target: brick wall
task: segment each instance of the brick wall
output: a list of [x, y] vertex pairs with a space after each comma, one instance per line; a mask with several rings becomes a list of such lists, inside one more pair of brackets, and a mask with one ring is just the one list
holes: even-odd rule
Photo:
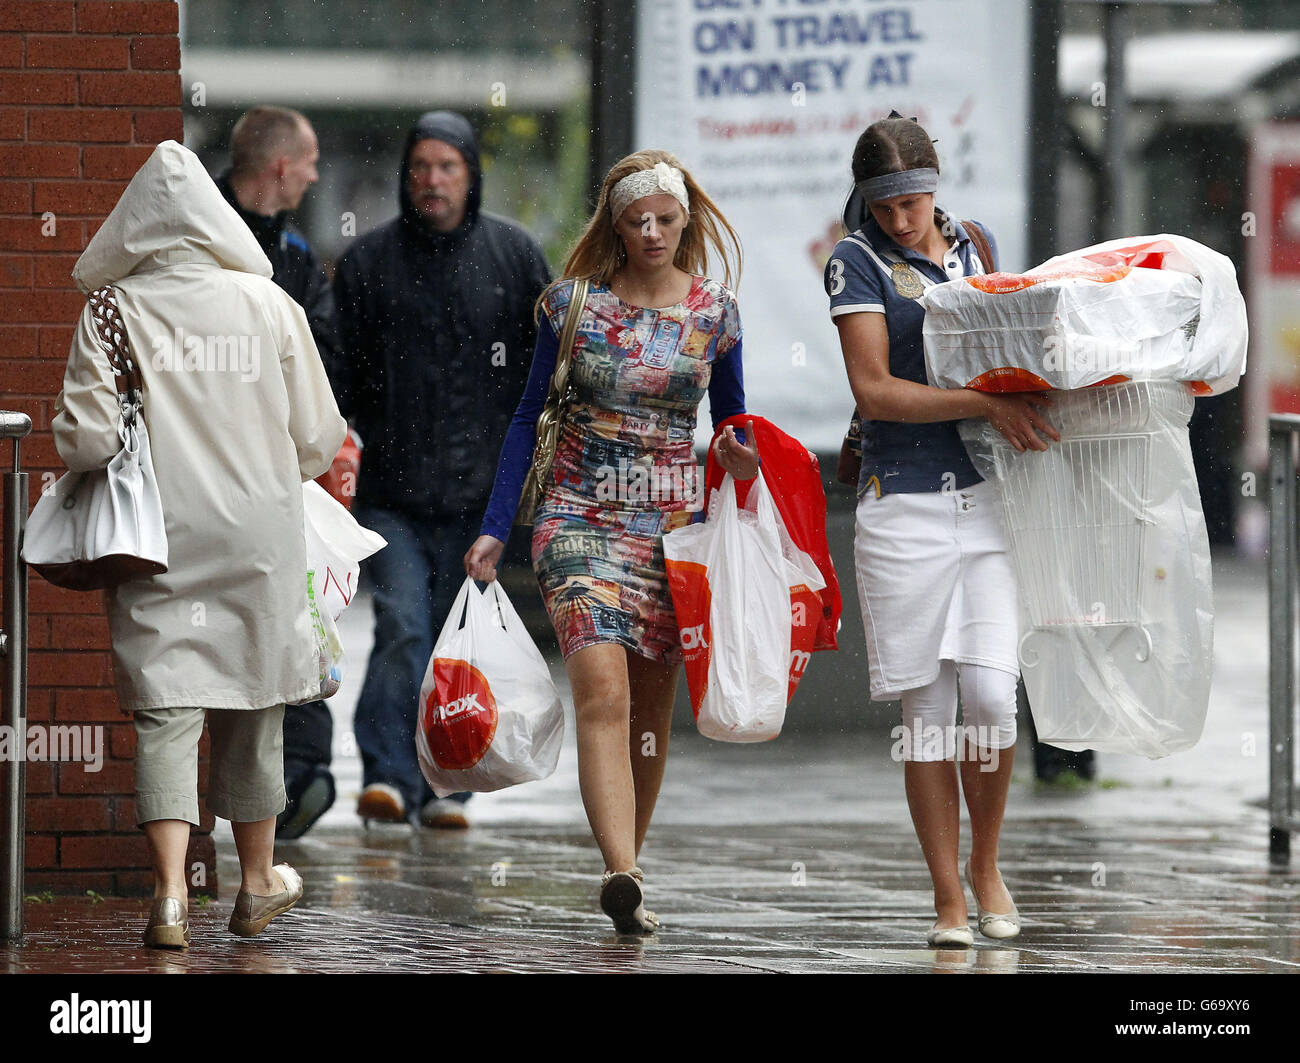
[[[171, 0], [120, 3], [103, 0], [4, 0], [0, 5], [0, 407], [29, 413], [34, 431], [23, 445], [23, 464], [32, 476], [32, 505], [47, 476], [63, 472], [49, 428], [73, 329], [84, 302], [69, 276], [75, 261], [132, 176], [159, 140], [183, 138], [177, 5]], [[77, 763], [28, 763], [27, 891], [140, 893], [152, 888], [145, 838], [134, 824], [133, 773], [134, 729], [118, 710], [102, 595], [63, 591], [30, 574], [29, 724], [103, 726], [103, 769], [93, 774]], [[192, 881], [192, 893], [216, 892], [216, 876], [210, 817], [204, 812], [204, 824], [192, 840], [189, 866], [204, 864]]]

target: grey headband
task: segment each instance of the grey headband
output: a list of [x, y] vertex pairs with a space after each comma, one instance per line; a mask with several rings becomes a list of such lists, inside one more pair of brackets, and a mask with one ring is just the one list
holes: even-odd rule
[[933, 193], [937, 191], [939, 172], [933, 168], [918, 168], [879, 176], [856, 183], [856, 188], [868, 203], [910, 193]]

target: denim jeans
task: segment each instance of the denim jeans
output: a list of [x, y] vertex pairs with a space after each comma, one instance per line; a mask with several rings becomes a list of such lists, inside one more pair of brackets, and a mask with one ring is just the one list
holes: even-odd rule
[[[419, 769], [415, 747], [420, 686], [437, 636], [465, 579], [463, 557], [478, 536], [479, 513], [424, 523], [398, 511], [358, 506], [356, 520], [386, 538], [388, 545], [362, 563], [362, 578], [372, 589], [375, 618], [374, 644], [354, 719], [354, 731], [363, 762], [363, 787], [379, 782], [393, 786], [402, 794], [408, 814], [415, 814], [433, 795]], [[453, 795], [455, 800], [467, 801], [469, 793]]]

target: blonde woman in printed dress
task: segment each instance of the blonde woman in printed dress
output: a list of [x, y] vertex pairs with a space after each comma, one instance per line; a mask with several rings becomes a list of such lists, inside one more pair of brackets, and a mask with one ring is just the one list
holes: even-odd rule
[[[744, 411], [739, 313], [732, 284], [731, 252], [739, 265], [739, 241], [722, 214], [678, 161], [666, 151], [650, 150], [629, 155], [610, 169], [594, 213], [558, 280], [539, 299], [539, 333], [530, 378], [502, 449], [494, 489], [478, 538], [464, 559], [469, 576], [491, 581], [514, 519], [567, 314], [580, 312], [570, 371], [571, 397], [565, 407], [550, 483], [535, 516], [531, 555], [571, 680], [577, 722], [580, 790], [590, 824], [605, 862], [600, 905], [621, 934], [653, 933], [659, 921], [643, 904], [643, 872], [636, 866], [662, 781], [680, 659], [679, 636], [665, 572], [662, 535], [688, 523], [702, 484], [692, 447], [698, 403], [707, 391], [713, 424]], [[714, 453], [725, 469], [741, 480], [757, 475], [758, 451], [726, 429]], [[726, 285], [702, 275], [711, 250], [725, 268]], [[590, 292], [580, 309], [569, 306], [576, 278], [589, 278]]]

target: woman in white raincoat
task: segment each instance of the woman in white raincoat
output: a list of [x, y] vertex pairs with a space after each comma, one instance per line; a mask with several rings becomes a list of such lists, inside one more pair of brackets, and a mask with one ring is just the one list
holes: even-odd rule
[[[197, 745], [206, 713], [212, 742], [208, 807], [231, 821], [243, 875], [230, 930], [249, 937], [301, 898], [302, 880], [287, 864], [271, 867], [275, 817], [284, 807], [281, 724], [284, 704], [319, 694], [318, 659], [308, 611], [301, 483], [327, 470], [346, 433], [303, 311], [271, 279], [271, 264], [190, 150], [168, 140], [142, 166], [74, 268], [74, 279], [85, 293], [112, 284], [131, 347], [144, 379], [143, 407], [164, 514], [169, 556], [167, 573], [122, 584], [107, 595], [120, 707], [133, 713], [137, 732], [136, 814], [149, 840], [155, 873], [155, 899], [145, 937], [148, 945], [182, 947], [189, 942], [184, 861], [191, 823], [197, 825]], [[53, 429], [60, 457], [75, 472], [105, 467], [119, 448], [116, 387], [86, 308], [75, 333]]]

